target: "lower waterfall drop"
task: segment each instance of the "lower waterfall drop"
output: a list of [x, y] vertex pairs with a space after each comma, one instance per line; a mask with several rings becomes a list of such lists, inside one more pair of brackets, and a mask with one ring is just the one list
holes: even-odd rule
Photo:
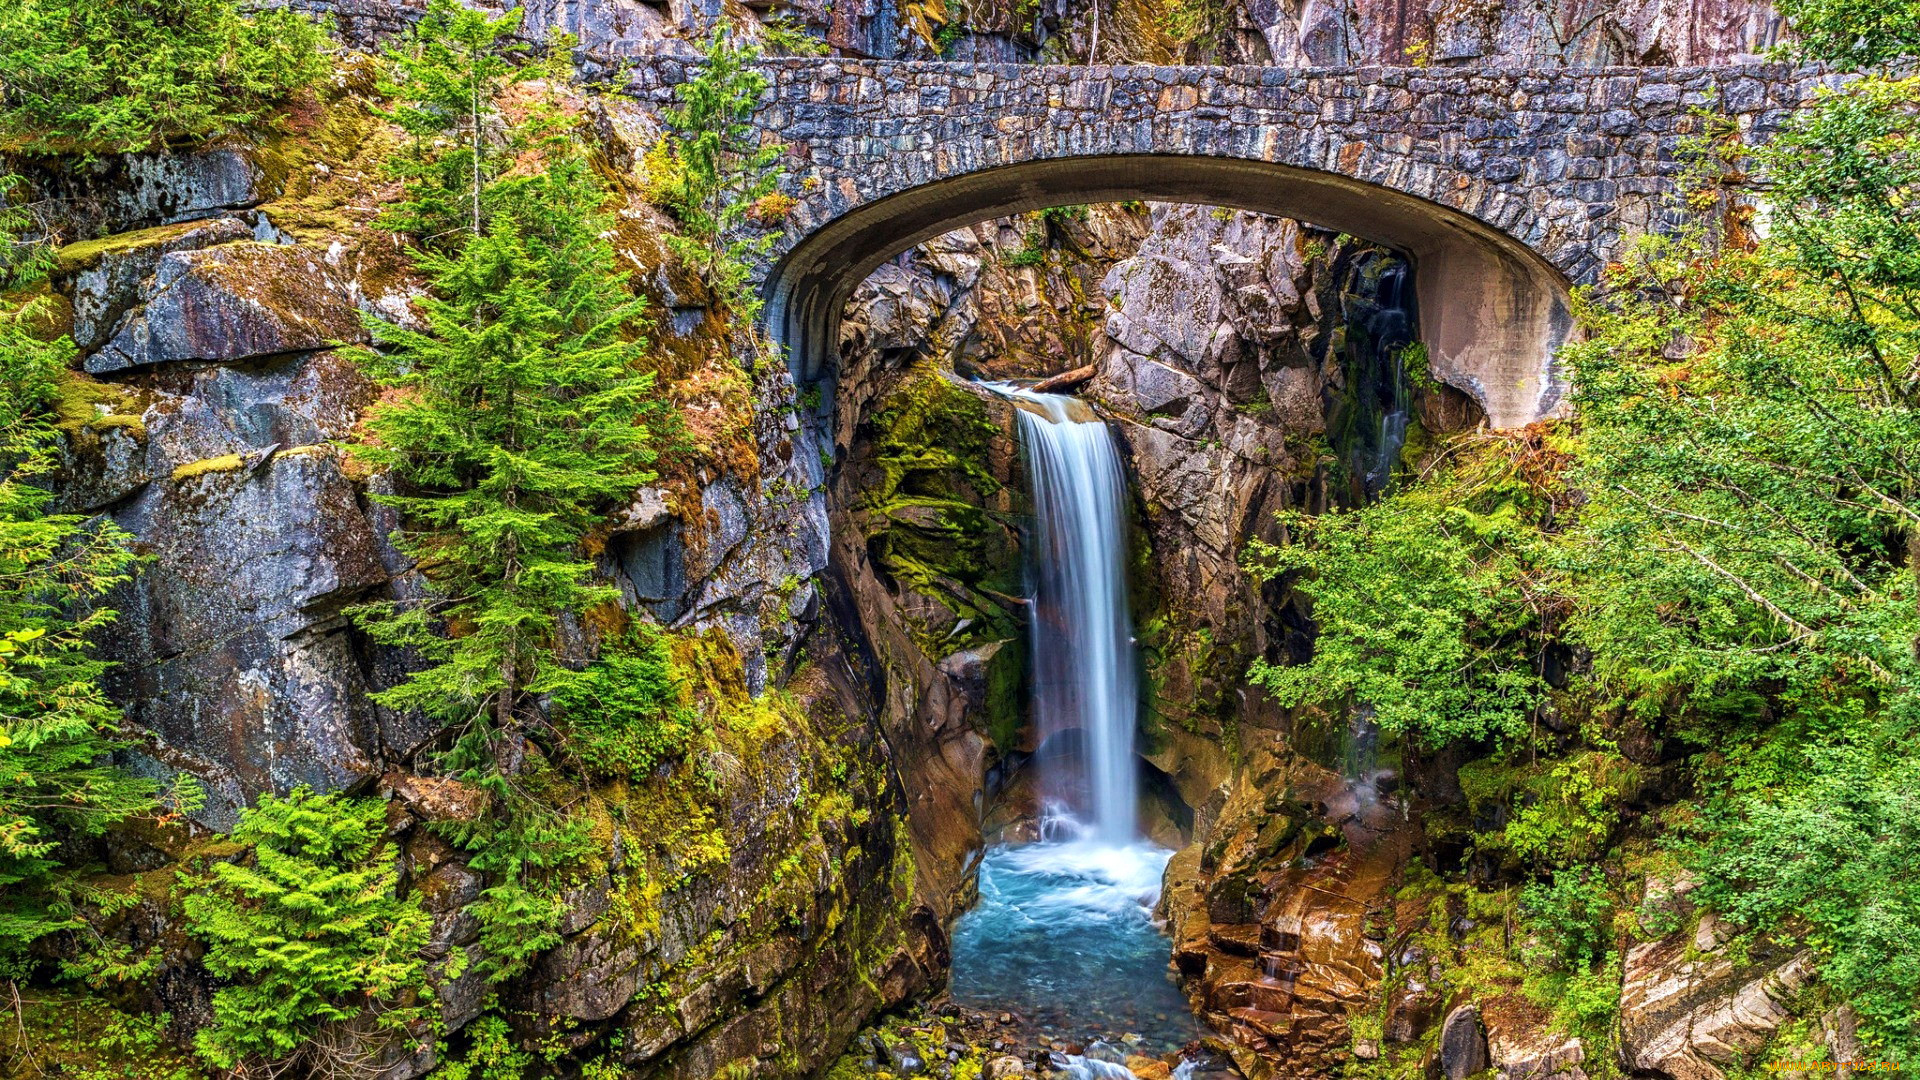
[[1170, 852], [1140, 837], [1134, 737], [1138, 718], [1138, 668], [1126, 587], [1128, 492], [1119, 454], [1106, 424], [1081, 400], [996, 385], [1017, 407], [1036, 521], [1030, 555], [1033, 722], [1041, 744], [1036, 760], [1043, 803], [1037, 844], [994, 846], [979, 867], [979, 903], [955, 922], [951, 996], [965, 1006], [1017, 1014], [1036, 1032], [1085, 1049], [1056, 1063], [1065, 1076], [1094, 1078], [1132, 1076], [1120, 1063], [1128, 1054], [1164, 1055], [1194, 1040], [1200, 1031], [1169, 972], [1170, 943], [1151, 919]]

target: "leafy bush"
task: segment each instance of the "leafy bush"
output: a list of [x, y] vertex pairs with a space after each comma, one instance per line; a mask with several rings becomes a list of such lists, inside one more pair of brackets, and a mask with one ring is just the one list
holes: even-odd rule
[[328, 70], [322, 29], [307, 17], [278, 8], [243, 14], [234, 0], [12, 0], [0, 9], [0, 145], [29, 154], [130, 151], [156, 148], [177, 140], [203, 140], [261, 121], [294, 92], [319, 80]]
[[1526, 995], [1552, 1011], [1551, 1029], [1585, 1039], [1591, 1051], [1604, 1048], [1611, 1042], [1621, 1005], [1622, 965], [1619, 952], [1608, 952], [1604, 963], [1591, 969], [1585, 966], [1573, 971], [1550, 971], [1535, 973], [1525, 980]]
[[1583, 971], [1608, 942], [1609, 923], [1613, 905], [1605, 875], [1592, 867], [1556, 870], [1547, 881], [1530, 883], [1521, 892], [1520, 907], [1527, 929], [1536, 936], [1552, 964], [1568, 970]]
[[1612, 754], [1589, 750], [1552, 763], [1539, 770], [1526, 787], [1527, 798], [1521, 801], [1503, 832], [1502, 841], [1514, 854], [1554, 866], [1590, 861], [1603, 855], [1618, 818], [1621, 799], [1639, 777], [1636, 766]]
[[1249, 676], [1287, 706], [1371, 707], [1382, 729], [1439, 744], [1456, 739], [1519, 738], [1546, 687], [1538, 671], [1542, 613], [1553, 605], [1536, 594], [1546, 540], [1538, 523], [1550, 504], [1529, 471], [1546, 452], [1522, 440], [1488, 446], [1452, 471], [1366, 508], [1317, 516], [1288, 511], [1280, 516], [1291, 542], [1277, 546], [1255, 541], [1246, 554], [1247, 569], [1264, 581], [1285, 578], [1312, 599], [1318, 634], [1310, 662], [1296, 666], [1256, 661]]
[[467, 1042], [466, 1051], [458, 1057], [446, 1056], [441, 1064], [431, 1075], [434, 1080], [518, 1080], [530, 1074], [535, 1064], [533, 1055], [519, 1048], [507, 1021], [496, 1013], [488, 1013], [471, 1022], [460, 1034]]
[[1808, 940], [1825, 954], [1820, 977], [1852, 1002], [1881, 1049], [1912, 1062], [1920, 1051], [1920, 798], [1916, 798], [1912, 777], [1920, 773], [1920, 741], [1909, 718], [1883, 729], [1820, 739], [1799, 749], [1799, 771], [1783, 783], [1734, 794], [1713, 804], [1710, 839], [1696, 856], [1704, 877], [1696, 898], [1742, 926], [1759, 929], [1804, 925], [1813, 928]]
[[1779, 13], [1792, 23], [1797, 41], [1782, 52], [1801, 58], [1861, 67], [1881, 64], [1920, 50], [1920, 0], [1780, 0]]
[[598, 775], [638, 777], [684, 751], [701, 730], [698, 711], [682, 703], [682, 683], [664, 636], [650, 628], [638, 625], [625, 636], [608, 643], [601, 656], [580, 675], [555, 690], [551, 699], [570, 754], [588, 772]]
[[396, 853], [384, 846], [385, 804], [378, 800], [319, 795], [300, 787], [284, 798], [264, 794], [255, 807], [244, 812], [232, 838], [253, 848], [250, 861], [214, 864], [206, 878], [189, 879], [184, 905], [191, 933], [209, 944], [204, 961], [209, 971], [231, 983], [214, 992], [213, 1023], [196, 1034], [196, 1049], [219, 1068], [237, 1068], [250, 1059], [271, 1063], [289, 1058], [326, 1025], [363, 1020], [379, 1031], [396, 1031], [425, 1012], [417, 1002], [424, 984], [423, 950], [432, 924], [416, 896], [396, 897]]

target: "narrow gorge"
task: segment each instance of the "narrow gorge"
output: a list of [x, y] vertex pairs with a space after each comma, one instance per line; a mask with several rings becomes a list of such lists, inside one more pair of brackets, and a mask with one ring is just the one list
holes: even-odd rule
[[1920, 1064], [1920, 811], [1915, 808], [1920, 401], [1918, 11], [1877, 0], [1098, 0], [698, 3], [687, 0], [23, 0], [0, 13], [0, 983], [0, 1080], [864, 1080], [1751, 1080], [1766, 1071], [1884, 1072]]

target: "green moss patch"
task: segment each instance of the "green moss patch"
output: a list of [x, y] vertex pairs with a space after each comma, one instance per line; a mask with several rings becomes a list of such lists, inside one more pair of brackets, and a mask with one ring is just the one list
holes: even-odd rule
[[60, 275], [71, 275], [97, 266], [103, 258], [150, 249], [159, 249], [176, 240], [207, 226], [209, 222], [197, 220], [115, 234], [65, 245], [54, 252], [54, 271]]
[[72, 438], [84, 432], [97, 432], [109, 429], [125, 430], [142, 440], [148, 435], [142, 418], [146, 405], [145, 397], [136, 390], [115, 384], [102, 382], [79, 372], [70, 371], [61, 374], [54, 403], [56, 428]]
[[183, 481], [210, 474], [236, 472], [244, 467], [245, 459], [238, 453], [218, 456], [180, 465], [173, 469], [170, 477], [176, 481]]
[[165, 1015], [132, 1015], [98, 997], [55, 991], [30, 990], [20, 994], [18, 1024], [9, 1023], [7, 1036], [0, 1037], [0, 1063], [10, 1060], [21, 1065], [18, 1076], [59, 1076], [87, 1080], [117, 1080], [124, 1077], [138, 1077], [142, 1080], [202, 1080], [206, 1074], [189, 1053], [167, 1041]]
[[929, 657], [1018, 636], [1018, 601], [1020, 559], [1015, 530], [1007, 514], [989, 508], [989, 500], [1003, 489], [989, 467], [993, 441], [1004, 434], [980, 398], [957, 385], [933, 364], [927, 362], [890, 395], [872, 422], [875, 457], [881, 476], [865, 495], [865, 529], [869, 550], [892, 579], [940, 603], [953, 617], [949, 624], [912, 626], [916, 642]]

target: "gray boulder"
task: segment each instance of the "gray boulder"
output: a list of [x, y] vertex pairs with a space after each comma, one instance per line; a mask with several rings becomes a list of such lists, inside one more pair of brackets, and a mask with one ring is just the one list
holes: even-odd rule
[[313, 253], [294, 246], [249, 241], [200, 250], [174, 251], [162, 254], [138, 309], [131, 311], [103, 347], [86, 359], [85, 370], [97, 374], [162, 363], [186, 361], [229, 362], [368, 340], [347, 286], [335, 281], [326, 263]]
[[57, 256], [56, 270], [72, 279], [74, 314], [73, 341], [83, 352], [97, 348], [108, 340], [120, 319], [142, 299], [143, 292], [165, 253], [196, 249], [248, 238], [252, 230], [236, 217], [226, 216], [212, 219], [160, 226], [67, 246]]
[[1462, 1080], [1489, 1067], [1490, 1061], [1488, 1044], [1477, 1005], [1468, 1004], [1455, 1008], [1447, 1017], [1442, 1026], [1439, 1059], [1442, 1073], [1449, 1080]]
[[123, 615], [108, 651], [119, 661], [108, 683], [134, 720], [160, 738], [159, 764], [199, 775], [209, 789], [203, 821], [229, 827], [253, 794], [304, 784], [335, 791], [375, 774], [380, 754], [374, 708], [367, 700], [363, 662], [350, 639], [342, 608], [386, 581], [374, 535], [336, 461], [327, 450], [305, 449], [273, 456], [233, 454], [180, 466], [113, 514], [156, 559], [116, 603]]

